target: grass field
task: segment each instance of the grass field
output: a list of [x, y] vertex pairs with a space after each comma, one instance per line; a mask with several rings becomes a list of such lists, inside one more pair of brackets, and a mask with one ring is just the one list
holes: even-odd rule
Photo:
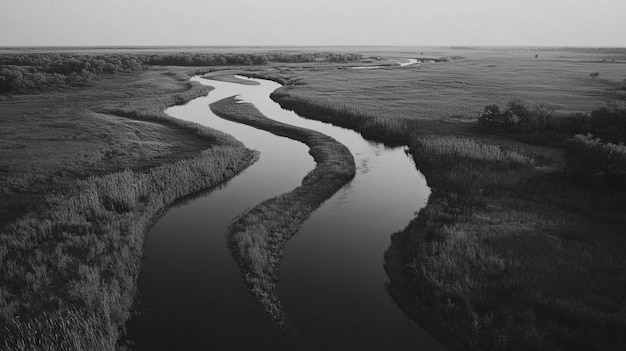
[[[189, 88], [185, 75], [180, 73], [169, 75], [155, 70], [136, 75], [103, 76], [89, 89], [78, 88], [61, 91], [46, 91], [36, 94], [10, 95], [0, 95], [0, 103], [2, 126], [0, 144], [0, 190], [0, 228], [9, 223], [32, 204], [40, 203], [45, 193], [55, 190], [66, 189], [77, 180], [87, 176], [130, 168], [139, 170], [184, 157], [188, 157], [209, 146], [211, 141], [195, 136], [192, 131], [147, 121], [139, 121], [120, 117], [103, 111], [106, 106], [127, 104], [142, 99], [187, 92]], [[208, 90], [198, 89], [195, 94], [206, 94]], [[156, 104], [155, 108], [164, 108]]]
[[[419, 55], [450, 58], [447, 62], [368, 70], [352, 70], [349, 65], [294, 67], [281, 66], [259, 74], [289, 83], [272, 95], [273, 99], [307, 117], [327, 121], [358, 130], [368, 137], [385, 140], [394, 139], [409, 144], [418, 168], [424, 173], [433, 191], [428, 204], [405, 230], [394, 235], [392, 245], [386, 255], [386, 269], [390, 278], [388, 289], [400, 307], [453, 349], [497, 350], [506, 349], [586, 350], [591, 349], [624, 349], [626, 341], [622, 332], [626, 326], [625, 302], [626, 224], [626, 194], [623, 190], [578, 184], [564, 175], [563, 150], [559, 147], [525, 143], [522, 135], [493, 133], [477, 126], [476, 119], [485, 105], [521, 98], [532, 104], [550, 104], [555, 110], [555, 118], [574, 112], [588, 113], [609, 103], [622, 103], [624, 96], [621, 87], [626, 77], [626, 50], [557, 49], [469, 49], [432, 50]], [[402, 57], [414, 57], [419, 54], [378, 52], [371, 55]], [[599, 71], [595, 79], [589, 75]]]
[[[278, 66], [267, 74], [289, 77], [302, 80], [285, 90], [293, 96], [312, 101], [321, 100], [336, 106], [345, 106], [369, 114], [393, 119], [444, 120], [452, 118], [476, 118], [485, 105], [493, 103], [503, 104], [515, 97], [534, 102], [545, 102], [556, 106], [559, 112], [577, 111], [588, 112], [595, 108], [603, 106], [614, 93], [613, 88], [625, 78], [623, 68], [626, 61], [625, 53], [583, 52], [540, 49], [534, 50], [520, 48], [508, 50], [502, 49], [450, 50], [440, 49], [410, 54], [406, 53], [394, 53], [406, 57], [425, 56], [450, 58], [448, 62], [429, 63], [401, 68], [395, 67], [370, 70], [356, 70], [350, 69], [354, 64], [332, 66], [324, 65], [310, 65], [303, 69], [286, 66]], [[374, 52], [369, 55], [395, 55], [392, 53]], [[597, 80], [590, 77], [592, 72], [600, 72]]]
[[183, 69], [159, 69], [130, 75], [102, 76], [92, 86], [24, 95], [3, 95], [0, 104], [3, 112], [2, 169], [3, 228], [0, 234], [0, 332], [2, 348], [7, 350], [66, 349], [115, 350], [120, 329], [126, 320], [133, 301], [142, 255], [144, 233], [155, 217], [178, 198], [218, 184], [230, 178], [256, 160], [256, 154], [228, 135], [193, 124], [172, 119], [163, 112], [166, 106], [182, 103], [208, 93], [209, 89], [189, 82]]

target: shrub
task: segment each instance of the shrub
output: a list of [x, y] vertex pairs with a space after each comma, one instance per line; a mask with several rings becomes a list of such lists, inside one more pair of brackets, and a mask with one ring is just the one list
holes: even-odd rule
[[604, 143], [599, 138], [595, 138], [590, 134], [577, 134], [574, 138], [570, 139], [565, 145], [566, 173], [575, 178], [580, 180], [598, 185], [617, 185], [626, 180], [626, 146], [622, 144]]
[[484, 111], [478, 119], [479, 124], [484, 127], [498, 129], [505, 129], [509, 127], [513, 124], [509, 117], [505, 112], [500, 110], [500, 107], [496, 104], [492, 104], [484, 107]]
[[615, 143], [626, 142], [626, 108], [617, 106], [608, 106], [592, 111], [590, 120], [589, 131], [605, 141]]
[[520, 99], [515, 99], [507, 102], [507, 107], [504, 113], [510, 124], [520, 126], [525, 129], [529, 129], [531, 122], [531, 114], [528, 108], [527, 103]]
[[497, 104], [488, 105], [484, 107], [484, 111], [478, 119], [478, 123], [482, 126], [487, 128], [501, 130], [544, 131], [548, 129], [551, 120], [554, 113], [554, 108], [546, 104], [537, 104], [531, 108], [526, 102], [520, 99], [515, 99], [508, 102], [503, 112]]

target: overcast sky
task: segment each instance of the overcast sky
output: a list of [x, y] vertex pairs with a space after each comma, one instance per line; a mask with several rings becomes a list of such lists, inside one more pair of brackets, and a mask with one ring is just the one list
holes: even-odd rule
[[101, 46], [114, 45], [501, 45], [626, 46], [626, 0], [159, 0], [0, 0], [0, 46], [79, 45]]

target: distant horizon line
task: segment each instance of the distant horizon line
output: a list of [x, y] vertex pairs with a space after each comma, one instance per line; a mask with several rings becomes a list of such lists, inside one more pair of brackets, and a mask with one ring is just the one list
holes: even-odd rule
[[366, 44], [332, 44], [326, 45], [322, 44], [306, 45], [257, 45], [184, 45], [168, 44], [166, 45], [0, 45], [0, 49], [31, 49], [44, 48], [48, 49], [57, 48], [87, 48], [96, 49], [100, 48], [104, 49], [121, 48], [127, 49], [134, 48], [285, 48], [308, 48], [331, 47], [377, 47], [386, 48], [390, 47], [437, 48], [456, 48], [460, 49], [469, 48], [587, 48], [610, 49], [626, 49], [626, 45], [622, 46], [598, 45], [600, 46], [578, 45], [482, 45], [427, 45], [405, 44], [390, 45]]

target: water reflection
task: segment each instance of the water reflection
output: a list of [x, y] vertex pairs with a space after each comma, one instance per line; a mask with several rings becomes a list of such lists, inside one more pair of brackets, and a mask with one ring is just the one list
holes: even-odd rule
[[286, 245], [278, 291], [291, 325], [299, 332], [298, 337], [311, 343], [320, 349], [379, 349], [408, 350], [420, 345], [423, 350], [443, 349], [441, 345], [401, 312], [389, 296], [385, 288], [387, 277], [383, 267], [383, 256], [390, 243], [390, 234], [403, 228], [426, 203], [430, 192], [424, 177], [417, 170], [405, 146], [393, 147], [364, 139], [359, 133], [326, 123], [302, 118], [290, 111], [285, 111], [267, 98], [272, 91], [281, 86], [273, 82], [253, 79], [258, 82], [267, 94], [264, 101], [253, 101], [258, 109], [271, 119], [319, 131], [334, 138], [348, 147], [355, 158], [357, 173], [353, 180], [319, 208]]
[[[390, 234], [404, 227], [427, 200], [429, 191], [424, 179], [407, 156], [403, 147], [390, 147], [363, 139], [361, 135], [350, 130], [303, 118], [285, 110], [269, 99], [269, 94], [281, 85], [274, 82], [258, 79], [259, 85], [243, 85], [194, 77], [193, 80], [216, 88], [208, 97], [196, 99], [186, 105], [170, 108], [167, 112], [175, 117], [203, 124], [230, 134], [261, 153], [259, 162], [207, 196], [189, 199], [168, 211], [153, 227], [148, 234], [139, 286], [140, 298], [136, 309], [144, 312], [128, 324], [130, 338], [140, 350], [252, 349], [301, 350], [333, 350], [348, 349], [381, 350], [441, 349], [441, 345], [403, 314], [395, 305], [385, 290], [386, 275], [383, 269], [383, 254], [390, 242]], [[283, 122], [317, 130], [345, 144], [354, 156], [358, 168], [356, 177], [316, 211], [286, 247], [278, 291], [290, 322], [296, 332], [279, 330], [250, 299], [250, 295], [240, 278], [240, 273], [225, 244], [224, 234], [231, 219], [247, 208], [263, 200], [294, 189], [314, 165], [306, 147], [302, 144], [242, 125], [217, 118], [208, 110], [209, 103], [237, 94], [242, 101], [251, 102], [266, 116]]]

